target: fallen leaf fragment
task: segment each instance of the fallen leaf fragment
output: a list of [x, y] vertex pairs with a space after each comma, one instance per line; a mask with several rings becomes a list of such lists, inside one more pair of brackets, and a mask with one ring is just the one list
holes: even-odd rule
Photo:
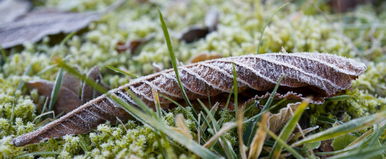
[[182, 33], [179, 39], [187, 43], [190, 43], [206, 37], [208, 34], [216, 30], [219, 22], [219, 13], [216, 9], [212, 8], [208, 12], [205, 18], [205, 26], [198, 26], [192, 27], [188, 29]]
[[23, 16], [12, 22], [6, 23], [0, 25], [0, 44], [3, 48], [7, 48], [25, 43], [32, 43], [37, 41], [47, 35], [56, 34], [61, 32], [68, 33], [76, 31], [85, 27], [91, 22], [96, 20], [100, 18], [101, 13], [97, 12], [89, 12], [77, 13], [60, 11], [49, 9], [44, 9], [42, 10], [33, 11]]
[[22, 15], [26, 13], [30, 10], [31, 6], [31, 2], [26, 0], [4, 0], [0, 1], [0, 25], [6, 23], [14, 21], [17, 18]]
[[300, 102], [296, 103], [291, 103], [289, 104], [285, 107], [281, 109], [280, 110], [279, 112], [270, 116], [268, 120], [269, 120], [269, 129], [273, 132], [275, 133], [279, 131], [288, 121], [293, 115], [293, 113], [296, 109], [299, 106]]
[[190, 43], [198, 40], [202, 38], [206, 37], [206, 35], [210, 32], [208, 27], [193, 27], [183, 32], [180, 38], [180, 40], [186, 42], [186, 43]]
[[[54, 107], [54, 112], [57, 114], [63, 113], [67, 113], [71, 111], [81, 105], [82, 103], [78, 97], [78, 95], [71, 90], [65, 87], [61, 87], [59, 91], [57, 100]], [[37, 89], [38, 92], [41, 96], [50, 97], [52, 90], [54, 87], [54, 82], [52, 82], [44, 80], [38, 80], [34, 81], [26, 82], [26, 86], [31, 89]]]
[[148, 36], [148, 37], [140, 39], [133, 40], [126, 43], [121, 41], [117, 43], [116, 48], [116, 49], [118, 52], [119, 53], [125, 52], [125, 51], [129, 50], [131, 54], [135, 54], [139, 51], [141, 47], [150, 41], [155, 37], [153, 36]]
[[191, 63], [195, 63], [203, 61], [215, 59], [222, 58], [223, 56], [219, 54], [206, 53], [202, 53], [197, 55], [196, 55], [193, 57], [192, 58], [190, 61]]
[[[90, 86], [85, 83], [83, 83], [82, 88], [81, 100], [84, 104], [85, 103], [90, 100], [96, 97], [101, 95], [101, 94]], [[94, 67], [90, 69], [90, 70], [87, 74], [87, 76], [88, 78], [93, 80], [98, 83], [101, 83], [102, 75], [101, 75], [99, 67]]]
[[329, 4], [335, 12], [346, 12], [353, 9], [362, 4], [371, 3], [373, 3], [377, 0], [333, 0], [329, 1]]
[[68, 73], [66, 73], [63, 75], [62, 86], [63, 87], [65, 87], [72, 91], [78, 96], [79, 96], [79, 94], [81, 86], [81, 81], [79, 79]]

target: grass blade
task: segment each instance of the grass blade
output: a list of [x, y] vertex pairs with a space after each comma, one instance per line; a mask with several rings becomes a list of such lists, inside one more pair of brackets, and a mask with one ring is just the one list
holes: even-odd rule
[[[177, 132], [173, 130], [168, 126], [162, 122], [151, 116], [146, 114], [128, 103], [127, 103], [115, 95], [113, 94], [108, 94], [109, 98], [110, 98], [115, 102], [121, 106], [127, 111], [131, 114], [135, 114], [136, 116], [135, 117], [145, 124], [147, 124], [159, 131], [165, 134], [194, 153], [202, 158], [212, 159], [213, 158], [222, 158], [205, 148], [200, 145], [191, 139], [188, 138], [178, 132]], [[140, 100], [137, 96], [132, 96], [133, 99]]]
[[124, 70], [111, 66], [104, 66], [107, 68], [118, 73], [120, 73], [129, 77], [134, 78], [138, 78], [138, 76], [134, 74]]
[[282, 147], [292, 154], [295, 158], [299, 159], [303, 159], [303, 157], [294, 149], [286, 143], [286, 142], [276, 135], [271, 131], [268, 128], [264, 127], [263, 127], [266, 132], [274, 139], [276, 140], [276, 143], [275, 144], [282, 146]]
[[28, 153], [17, 156], [16, 158], [25, 158], [29, 156], [35, 156], [40, 155], [38, 156], [45, 155], [58, 155], [61, 153], [59, 152], [31, 152], [33, 153]]
[[170, 58], [171, 58], [171, 62], [176, 76], [177, 82], [183, 94], [184, 101], [185, 100], [188, 104], [189, 106], [193, 107], [187, 95], [184, 87], [183, 86], [180, 78], [178, 69], [177, 64], [177, 60], [172, 46], [171, 41], [167, 27], [162, 14], [160, 10], [158, 10], [160, 22], [161, 22], [162, 29], [164, 34], [165, 40], [167, 44], [168, 49]]
[[232, 64], [233, 82], [233, 89], [234, 101], [234, 105], [236, 112], [237, 133], [238, 134], [239, 148], [240, 154], [242, 159], [246, 159], [246, 153], [245, 146], [243, 140], [243, 129], [244, 111], [244, 107], [239, 108], [238, 105], [238, 87], [237, 74], [235, 66], [235, 64]]
[[[306, 98], [298, 107], [294, 113], [293, 117], [289, 120], [282, 130], [279, 136], [280, 139], [286, 142], [292, 133], [296, 126], [300, 118], [304, 111], [307, 107], [310, 101], [310, 98]], [[284, 144], [279, 144], [277, 140], [273, 146], [273, 150], [270, 154], [270, 158], [279, 158], [283, 145]]]
[[380, 121], [385, 120], [386, 116], [386, 111], [385, 111], [378, 113], [368, 116], [355, 119], [335, 127], [326, 130], [309, 136], [293, 144], [293, 146], [297, 146], [301, 145], [305, 143], [309, 143], [326, 140], [329, 139], [349, 133], [355, 131], [371, 126], [371, 125]]
[[261, 115], [265, 113], [266, 112], [268, 112], [275, 96], [282, 80], [284, 79], [284, 76], [280, 76], [280, 77], [276, 83], [275, 86], [263, 108], [259, 114], [258, 114], [259, 116], [255, 116], [249, 119], [251, 122], [247, 124], [247, 129], [249, 129], [249, 131], [246, 131], [248, 132], [244, 134], [244, 138], [246, 138], [246, 141], [247, 145], [250, 145], [251, 141], [252, 142], [254, 135], [256, 131], [256, 128], [257, 122]]
[[232, 122], [230, 123], [225, 123], [219, 131], [207, 141], [204, 145], [204, 147], [208, 147], [207, 148], [212, 146], [221, 136], [230, 130], [236, 127], [237, 125], [236, 123]]
[[268, 120], [269, 114], [267, 113], [265, 113], [262, 118], [262, 119], [259, 124], [259, 129], [257, 130], [250, 147], [249, 156], [248, 154], [248, 159], [255, 159], [259, 157], [265, 141], [267, 132], [265, 131], [264, 127], [266, 127]]
[[382, 145], [384, 146], [376, 146], [366, 147], [366, 148], [355, 151], [355, 153], [351, 152], [342, 153], [342, 154], [331, 157], [328, 159], [366, 159], [366, 158], [368, 159], [373, 157], [379, 155], [385, 154], [386, 146], [386, 145]]
[[260, 53], [260, 49], [263, 43], [263, 38], [266, 30], [268, 26], [272, 23], [273, 17], [275, 15], [283, 8], [289, 4], [291, 3], [289, 2], [287, 2], [285, 3], [275, 10], [272, 15], [268, 18], [268, 20], [260, 32], [261, 32], [261, 35], [260, 35], [256, 51], [257, 54]]
[[53, 110], [53, 107], [57, 99], [58, 94], [61, 86], [62, 85], [63, 73], [64, 72], [63, 69], [60, 69], [59, 72], [56, 77], [53, 90], [51, 92], [50, 99], [51, 97], [48, 108], [49, 111]]
[[[236, 158], [236, 154], [233, 149], [232, 145], [229, 145], [224, 137], [220, 136], [219, 143], [220, 141], [220, 144], [224, 150], [225, 154], [226, 154], [227, 158]], [[216, 134], [220, 128], [218, 124], [215, 119], [212, 113], [201, 101], [201, 100], [198, 99], [198, 101], [206, 113], [207, 113], [208, 117], [212, 124], [213, 125], [212, 128], [215, 132]]]

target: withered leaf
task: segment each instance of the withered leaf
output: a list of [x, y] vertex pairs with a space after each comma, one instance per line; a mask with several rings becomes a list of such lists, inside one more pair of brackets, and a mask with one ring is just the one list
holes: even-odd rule
[[54, 34], [62, 32], [67, 33], [76, 31], [87, 26], [91, 22], [96, 20], [100, 18], [101, 13], [97, 12], [92, 12], [76, 13], [68, 12], [46, 9], [43, 10], [33, 11], [19, 18], [15, 21], [3, 24], [0, 25], [0, 44], [3, 48], [7, 48], [28, 42], [35, 42], [47, 35]]
[[79, 79], [68, 73], [65, 73], [63, 77], [62, 83], [62, 87], [64, 87], [72, 91], [78, 96], [79, 96], [79, 94], [81, 86], [81, 81]]
[[[269, 53], [257, 55], [249, 55], [211, 60], [178, 67], [182, 84], [186, 91], [188, 98], [192, 99], [212, 97], [233, 92], [233, 65], [237, 74], [237, 80], [240, 92], [254, 92], [257, 94], [265, 94], [274, 88], [277, 80], [283, 76], [278, 93], [284, 97], [294, 95], [298, 97], [313, 96], [321, 99], [335, 95], [338, 92], [347, 89], [351, 86], [351, 81], [355, 79], [366, 70], [366, 66], [362, 63], [336, 55], [317, 53], [293, 53], [289, 54], [279, 53]], [[99, 124], [116, 117], [126, 119], [130, 116], [125, 111], [104, 95], [92, 100], [57, 120], [35, 131], [23, 135], [14, 139], [13, 144], [17, 146], [22, 146], [27, 144], [34, 143], [50, 138], [63, 136], [67, 134], [77, 134], [89, 132]], [[159, 94], [159, 101], [163, 108], [168, 108], [171, 101], [164, 97], [167, 97], [175, 101], [182, 100], [183, 95], [177, 83], [175, 72], [171, 69], [162, 71], [133, 80], [129, 83], [118, 88], [109, 91], [109, 93], [113, 93], [124, 100], [134, 105], [137, 105], [128, 94], [127, 89], [133, 92], [140, 98], [150, 107], [154, 108], [154, 99], [152, 94], [152, 90], [156, 90]]]
[[210, 33], [210, 31], [208, 27], [192, 27], [185, 31], [183, 32], [180, 38], [180, 40], [186, 42], [186, 43], [190, 43], [198, 40], [202, 38], [206, 37], [206, 35]]
[[198, 26], [192, 27], [188, 29], [182, 33], [179, 39], [184, 42], [189, 43], [196, 41], [202, 38], [204, 38], [211, 32], [216, 30], [219, 22], [219, 13], [216, 9], [212, 8], [211, 8], [210, 12], [209, 10], [205, 18], [205, 25], [207, 26]]
[[[96, 97], [101, 95], [101, 94], [90, 86], [85, 83], [82, 84], [82, 89], [81, 100], [84, 104], [85, 103], [90, 100]], [[88, 78], [93, 80], [98, 83], [101, 83], [102, 75], [101, 75], [99, 67], [94, 67], [90, 69], [90, 70], [87, 74], [87, 76]]]
[[219, 54], [205, 53], [200, 53], [202, 54], [198, 54], [193, 57], [190, 61], [191, 63], [195, 63], [203, 61], [215, 59], [222, 58], [223, 56]]
[[116, 46], [116, 50], [118, 51], [118, 53], [126, 52], [124, 51], [130, 50], [131, 55], [132, 54], [137, 54], [135, 53], [139, 52], [139, 51], [141, 47], [153, 39], [155, 37], [152, 35], [145, 38], [133, 40], [126, 43], [124, 42], [118, 42]]
[[373, 3], [377, 1], [375, 0], [333, 0], [329, 1], [329, 4], [334, 11], [337, 12], [346, 12], [353, 9], [362, 4], [371, 3]]
[[[59, 91], [57, 100], [54, 106], [54, 112], [57, 114], [63, 113], [67, 113], [71, 111], [81, 105], [82, 103], [79, 98], [77, 94], [71, 90], [65, 87], [61, 87]], [[37, 80], [35, 81], [31, 81], [26, 83], [26, 86], [31, 89], [37, 89], [39, 94], [46, 97], [50, 97], [51, 95], [52, 90], [54, 87], [54, 83], [49, 81], [43, 80]]]
[[30, 2], [26, 0], [3, 0], [1, 1], [0, 2], [0, 25], [6, 23], [14, 21], [15, 19], [29, 11], [31, 7], [31, 2]]
[[277, 132], [284, 126], [293, 115], [293, 113], [296, 109], [299, 106], [300, 102], [296, 103], [291, 103], [289, 104], [285, 107], [279, 110], [279, 112], [275, 114], [272, 114], [269, 118], [269, 123], [268, 121], [269, 126], [268, 126], [271, 131], [276, 133]]

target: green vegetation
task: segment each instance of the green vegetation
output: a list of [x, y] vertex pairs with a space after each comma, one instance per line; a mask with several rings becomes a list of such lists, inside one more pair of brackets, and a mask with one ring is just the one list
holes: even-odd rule
[[[244, 150], [250, 146], [256, 130], [268, 134], [259, 157], [277, 157], [289, 155], [293, 158], [314, 158], [324, 156], [335, 158], [385, 158], [386, 134], [385, 127], [386, 109], [386, 29], [386, 3], [376, 6], [364, 5], [346, 13], [333, 13], [324, 1], [301, 1], [285, 4], [281, 1], [268, 1], [264, 5], [255, 0], [235, 1], [210, 0], [196, 1], [149, 1], [131, 0], [92, 24], [86, 30], [64, 36], [58, 35], [46, 37], [37, 43], [1, 50], [0, 91], [0, 158], [32, 158], [36, 157], [49, 158], [55, 157], [62, 158], [169, 158], [209, 158], [221, 156], [228, 158], [241, 158]], [[325, 52], [349, 57], [366, 63], [368, 70], [354, 82], [352, 88], [335, 97], [328, 99], [321, 105], [307, 104], [305, 100], [280, 132], [273, 132], [257, 124], [264, 113], [268, 111], [275, 113], [291, 101], [262, 100], [242, 109], [239, 102], [234, 110], [221, 108], [212, 101], [211, 105], [200, 101], [196, 102], [178, 103], [178, 107], [168, 111], [158, 109], [155, 113], [141, 104], [142, 111], [112, 96], [110, 96], [138, 118], [119, 125], [103, 124], [89, 134], [79, 135], [68, 135], [61, 139], [51, 139], [46, 142], [22, 147], [15, 147], [10, 143], [13, 137], [32, 131], [56, 118], [52, 113], [52, 102], [39, 96], [36, 90], [29, 90], [23, 86], [26, 81], [44, 79], [60, 83], [65, 70], [83, 79], [87, 78], [82, 75], [94, 66], [101, 66], [104, 83], [113, 88], [126, 83], [135, 77], [155, 72], [153, 63], [177, 70], [178, 62], [189, 63], [189, 59], [197, 54], [205, 52], [218, 53], [225, 57], [254, 53], [283, 52]], [[189, 44], [178, 41], [178, 33], [194, 25], [202, 25], [205, 13], [211, 6], [215, 6], [221, 13], [218, 29], [203, 39]], [[36, 1], [36, 5], [53, 7], [77, 12], [106, 9], [114, 0], [82, 0], [76, 1], [49, 0]], [[132, 54], [128, 51], [119, 53], [116, 49], [116, 44], [146, 37], [154, 34], [154, 39], [143, 46], [138, 54]], [[240, 148], [240, 138], [243, 134], [245, 148]], [[179, 114], [183, 114], [182, 122], [175, 117]], [[244, 123], [244, 129], [239, 130], [240, 123]], [[315, 125], [320, 128], [309, 132]], [[197, 112], [192, 106], [203, 109]], [[262, 107], [254, 107], [258, 102]], [[238, 99], [236, 95], [228, 97]], [[57, 92], [53, 90], [54, 99]], [[303, 130], [298, 129], [299, 124]], [[185, 125], [189, 130], [183, 129]]]

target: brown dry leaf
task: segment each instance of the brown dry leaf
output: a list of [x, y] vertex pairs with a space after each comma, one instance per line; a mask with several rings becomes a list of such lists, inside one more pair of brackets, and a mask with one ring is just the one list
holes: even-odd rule
[[145, 38], [133, 40], [126, 43], [121, 41], [117, 43], [116, 48], [116, 49], [118, 52], [119, 53], [125, 52], [125, 51], [129, 50], [131, 54], [135, 54], [139, 52], [141, 47], [153, 39], [154, 37], [155, 36], [151, 35]]
[[293, 115], [293, 113], [296, 109], [299, 106], [300, 102], [296, 103], [291, 103], [289, 104], [285, 107], [281, 109], [280, 110], [279, 112], [270, 116], [269, 119], [268, 126], [271, 131], [275, 133], [279, 131], [287, 122]]
[[200, 53], [202, 54], [195, 55], [190, 61], [191, 63], [195, 63], [203, 61], [215, 59], [222, 58], [223, 56], [219, 54], [211, 53]]
[[68, 33], [76, 31], [85, 27], [91, 22], [99, 19], [102, 13], [96, 12], [90, 12], [76, 13], [60, 11], [49, 9], [42, 9], [44, 10], [33, 11], [19, 18], [15, 21], [7, 23], [0, 25], [0, 45], [4, 48], [8, 48], [17, 45], [30, 42], [35, 42], [47, 35], [56, 34], [61, 32]]
[[180, 38], [179, 39], [187, 43], [190, 43], [206, 37], [209, 33], [215, 31], [217, 28], [219, 21], [219, 11], [212, 7], [208, 12], [205, 18], [205, 25], [207, 26], [198, 26], [192, 27], [183, 32]]
[[81, 86], [81, 81], [79, 79], [68, 73], [65, 73], [63, 77], [62, 83], [62, 87], [64, 87], [72, 91], [78, 96], [79, 96], [79, 94]]
[[[278, 94], [283, 97], [304, 97], [311, 96], [322, 99], [333, 96], [339, 92], [347, 89], [351, 86], [351, 82], [366, 70], [366, 66], [362, 63], [346, 58], [330, 54], [314, 53], [293, 53], [289, 54], [281, 53], [266, 53], [268, 54], [251, 55], [223, 58], [196, 63], [179, 67], [180, 78], [183, 86], [189, 99], [205, 99], [209, 96], [214, 97], [233, 92], [233, 65], [237, 74], [237, 80], [240, 93], [246, 92], [259, 94], [263, 94], [272, 90], [276, 86], [276, 81], [284, 76], [283, 80], [280, 83]], [[69, 134], [76, 134], [85, 133], [90, 131], [101, 123], [105, 122], [109, 117], [114, 116], [126, 119], [130, 115], [113, 101], [104, 95], [102, 95], [83, 105], [77, 109], [55, 121], [37, 130], [18, 137], [13, 140], [14, 145], [19, 146], [38, 142], [42, 140], [54, 137], [59, 137]], [[170, 99], [177, 101], [183, 100], [182, 92], [177, 82], [175, 73], [173, 69], [166, 70], [132, 80], [131, 82], [116, 89], [109, 91], [122, 99], [133, 105], [137, 105], [129, 95], [127, 90], [134, 92], [146, 104], [150, 107], [154, 108], [154, 98], [152, 94], [152, 89], [155, 89], [159, 94], [159, 100], [162, 107], [167, 108], [171, 103]]]
[[210, 32], [208, 27], [192, 27], [187, 30], [183, 32], [180, 38], [180, 40], [186, 42], [186, 43], [190, 43], [198, 40], [207, 36]]
[[346, 12], [355, 8], [359, 5], [369, 3], [373, 3], [377, 1], [375, 0], [332, 0], [328, 2], [330, 3], [329, 4], [335, 12]]
[[[90, 86], [85, 83], [83, 83], [82, 88], [81, 100], [84, 104], [85, 103], [90, 100], [96, 97], [101, 95], [101, 94]], [[100, 71], [99, 67], [92, 67], [88, 73], [87, 72], [87, 76], [90, 80], [91, 79], [100, 84], [101, 82], [102, 77]]]
[[31, 6], [31, 2], [30, 2], [27, 0], [3, 0], [1, 1], [0, 2], [0, 25], [6, 23], [14, 21], [17, 18], [22, 15], [26, 13], [30, 10]]
[[[63, 113], [67, 113], [71, 111], [81, 105], [82, 103], [78, 97], [78, 95], [71, 90], [65, 87], [61, 87], [59, 91], [57, 100], [54, 106], [54, 112], [57, 114]], [[39, 94], [42, 96], [49, 97], [51, 96], [51, 93], [54, 86], [54, 83], [49, 81], [43, 80], [37, 80], [35, 81], [31, 81], [26, 83], [26, 86], [31, 89], [37, 89]]]

